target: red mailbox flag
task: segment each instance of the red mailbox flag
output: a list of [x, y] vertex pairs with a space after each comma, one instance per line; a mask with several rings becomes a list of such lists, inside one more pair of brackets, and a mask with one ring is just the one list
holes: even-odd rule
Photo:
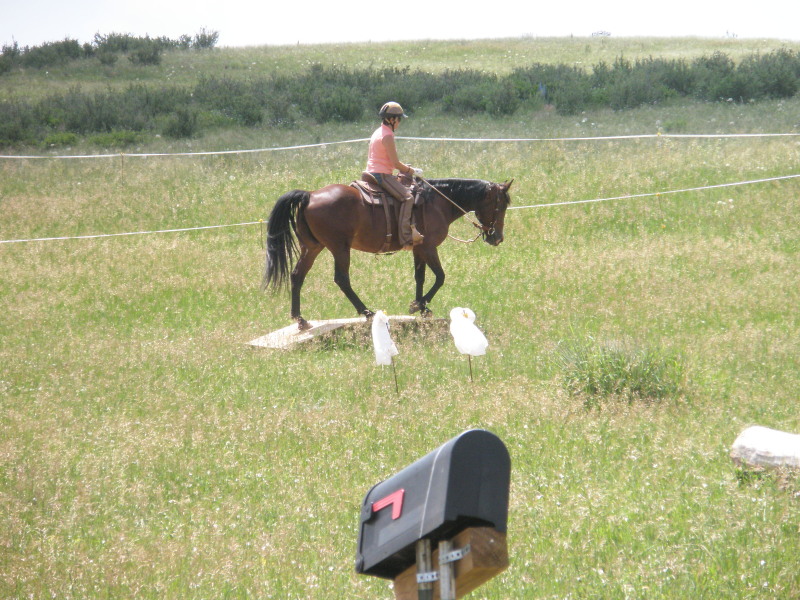
[[401, 517], [403, 501], [405, 491], [404, 489], [400, 489], [377, 501], [372, 504], [372, 513], [377, 512], [388, 506], [392, 505], [392, 519], [395, 520]]

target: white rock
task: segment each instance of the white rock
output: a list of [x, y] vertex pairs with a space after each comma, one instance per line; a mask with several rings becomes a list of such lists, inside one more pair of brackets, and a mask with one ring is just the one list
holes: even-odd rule
[[751, 426], [741, 432], [734, 442], [730, 454], [735, 461], [752, 466], [773, 467], [783, 466], [790, 467], [800, 467], [800, 435], [780, 431], [761, 426]]

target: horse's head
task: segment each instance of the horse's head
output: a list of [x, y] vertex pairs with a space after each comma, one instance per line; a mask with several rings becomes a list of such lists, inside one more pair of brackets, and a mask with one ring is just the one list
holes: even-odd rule
[[496, 247], [503, 242], [504, 217], [511, 200], [508, 192], [513, 182], [513, 179], [504, 183], [490, 183], [487, 194], [480, 202], [476, 211], [476, 215], [481, 224], [484, 241]]

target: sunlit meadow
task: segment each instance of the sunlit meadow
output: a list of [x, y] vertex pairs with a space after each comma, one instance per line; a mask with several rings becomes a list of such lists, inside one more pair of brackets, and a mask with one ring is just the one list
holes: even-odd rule
[[[671, 193], [679, 190], [798, 174], [800, 137], [678, 138], [669, 133], [798, 133], [800, 100], [756, 104], [689, 104], [563, 117], [546, 110], [502, 119], [450, 119], [420, 115], [403, 125], [409, 137], [559, 138], [663, 133], [660, 137], [603, 141], [397, 142], [403, 157], [432, 177], [515, 178], [502, 246], [447, 241], [440, 250], [448, 279], [431, 306], [438, 318], [455, 306], [470, 306], [490, 343], [487, 355], [473, 360], [474, 381], [442, 322], [392, 330], [400, 352], [395, 361], [399, 394], [391, 370], [376, 366], [366, 327], [284, 351], [254, 350], [247, 341], [290, 323], [288, 294], [265, 294], [259, 289], [264, 262], [261, 224], [283, 191], [355, 179], [364, 165], [363, 143], [240, 155], [0, 161], [0, 240], [137, 232], [215, 225], [227, 228], [128, 236], [0, 244], [0, 598], [392, 598], [389, 582], [354, 574], [360, 503], [368, 488], [469, 427], [489, 428], [507, 444], [512, 460], [508, 570], [471, 594], [472, 598], [795, 598], [800, 596], [800, 487], [793, 473], [744, 473], [727, 456], [734, 438], [751, 423], [799, 433], [797, 390], [800, 385], [800, 229], [797, 179]], [[658, 400], [613, 394], [590, 398], [568, 386], [562, 348], [611, 346], [682, 358], [680, 393]], [[414, 292], [411, 259], [399, 256], [353, 255], [352, 283], [369, 307], [403, 315]], [[366, 137], [374, 124], [368, 122], [282, 132], [234, 132], [170, 145], [172, 151], [213, 147], [263, 147]], [[334, 285], [332, 260], [321, 255], [302, 291], [307, 318], [354, 317], [352, 307]], [[468, 238], [471, 226], [460, 220], [452, 233]]]

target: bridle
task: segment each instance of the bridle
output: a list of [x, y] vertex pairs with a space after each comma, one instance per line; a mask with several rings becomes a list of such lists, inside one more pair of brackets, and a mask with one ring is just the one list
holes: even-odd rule
[[491, 224], [488, 226], [480, 225], [482, 236], [483, 234], [484, 239], [488, 236], [493, 236], [496, 231], [496, 224], [499, 218], [500, 208], [500, 197], [503, 192], [501, 190], [499, 184], [492, 183], [491, 186], [490, 191], [494, 196], [494, 205], [493, 218]]
[[500, 207], [500, 198], [501, 193], [499, 184], [493, 183], [490, 184], [490, 191], [494, 196], [494, 209], [492, 222], [488, 226], [483, 224], [477, 216], [477, 211], [475, 211], [476, 215], [476, 219], [471, 218], [468, 212], [460, 206], [435, 186], [420, 175], [415, 177], [426, 184], [438, 194], [462, 212], [465, 217], [472, 225], [480, 230], [472, 240], [463, 240], [454, 237], [448, 234], [448, 236], [455, 240], [467, 243], [475, 242], [480, 236], [485, 240], [487, 236], [494, 235], [496, 228], [496, 224], [499, 217]]

